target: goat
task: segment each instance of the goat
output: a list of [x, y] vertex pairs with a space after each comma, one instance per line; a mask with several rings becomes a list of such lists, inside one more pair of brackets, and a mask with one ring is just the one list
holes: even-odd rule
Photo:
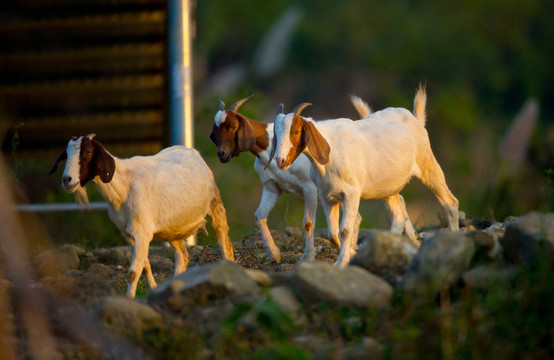
[[84, 187], [87, 182], [92, 181], [102, 196], [109, 204], [108, 211], [110, 218], [133, 248], [133, 255], [128, 275], [127, 297], [135, 297], [138, 280], [144, 269], [149, 287], [153, 289], [156, 285], [148, 258], [149, 243], [153, 240], [169, 242], [174, 249], [176, 275], [186, 270], [190, 258], [183, 240], [199, 231], [205, 231], [206, 215], [210, 218], [224, 257], [230, 260], [234, 260], [233, 248], [228, 235], [228, 226], [225, 212], [213, 174], [200, 155], [197, 150], [180, 146], [167, 148], [152, 156], [137, 156], [126, 159], [120, 159], [110, 154], [98, 141], [94, 140], [94, 134], [79, 137], [72, 137], [67, 146], [54, 163], [49, 175], [56, 171], [59, 162], [67, 159], [62, 178], [62, 187], [70, 193], [75, 193], [78, 202], [88, 204], [88, 199]]
[[[383, 199], [392, 216], [391, 232], [400, 234], [404, 230], [410, 239], [415, 243], [417, 237], [409, 219], [403, 198], [399, 193], [413, 176], [417, 177], [432, 191], [443, 208], [450, 230], [455, 231], [459, 229], [458, 201], [447, 187], [444, 175], [432, 152], [425, 124], [426, 91], [421, 85], [415, 96], [413, 114], [402, 108], [387, 108], [359, 121], [342, 121], [332, 120], [315, 122], [300, 116], [301, 111], [312, 104], [305, 103], [298, 105], [291, 114], [278, 113], [275, 120], [275, 135], [270, 160], [275, 154], [278, 168], [285, 170], [289, 169], [301, 153], [305, 154], [312, 164], [310, 175], [318, 189], [318, 195], [326, 214], [338, 212], [340, 203], [344, 209], [340, 230], [341, 251], [334, 265], [342, 267], [347, 265], [350, 259], [350, 252], [344, 250], [351, 246], [360, 199]], [[329, 227], [338, 225], [329, 223]]]
[[[270, 212], [283, 192], [293, 194], [304, 199], [304, 213], [303, 226], [305, 241], [305, 250], [299, 261], [314, 261], [315, 254], [313, 230], [315, 226], [315, 220], [317, 204], [317, 188], [309, 176], [310, 162], [306, 156], [300, 155], [287, 172], [281, 171], [274, 162], [269, 161], [270, 144], [273, 138], [273, 123], [265, 124], [246, 117], [238, 112], [239, 107], [254, 95], [234, 102], [226, 111], [224, 103], [220, 100], [220, 107], [216, 114], [210, 138], [217, 147], [217, 154], [220, 162], [226, 163], [243, 152], [249, 151], [256, 157], [254, 167], [263, 185], [262, 196], [260, 203], [255, 213], [255, 219], [269, 258], [279, 263], [281, 256], [267, 225], [267, 218]], [[367, 117], [371, 112], [369, 106], [358, 97], [352, 96], [351, 100], [355, 108], [361, 117]], [[329, 235], [339, 248], [338, 226], [329, 230]]]

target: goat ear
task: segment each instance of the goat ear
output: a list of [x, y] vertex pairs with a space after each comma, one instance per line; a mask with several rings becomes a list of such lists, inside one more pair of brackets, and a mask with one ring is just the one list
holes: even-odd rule
[[58, 157], [54, 163], [51, 169], [48, 173], [47, 176], [52, 174], [56, 172], [58, 167], [59, 162], [63, 161], [67, 159], [67, 154], [66, 150], [63, 150], [63, 151]]
[[276, 150], [277, 142], [275, 134], [274, 133], [272, 140], [271, 148], [268, 162], [264, 168], [265, 171], [271, 162], [275, 154]]
[[323, 165], [327, 164], [329, 160], [330, 148], [329, 144], [326, 140], [317, 129], [312, 122], [304, 122], [303, 127], [303, 139], [307, 146], [310, 153], [319, 164]]
[[214, 130], [212, 130], [209, 136], [209, 138], [213, 143], [217, 145], [216, 138], [216, 134], [215, 136]]
[[112, 180], [115, 170], [115, 163], [114, 159], [105, 149], [99, 142], [93, 140], [92, 143], [94, 147], [94, 152], [97, 174], [104, 183], [108, 183]]
[[236, 134], [239, 150], [244, 151], [248, 151], [254, 146], [256, 142], [256, 138], [254, 130], [247, 119], [246, 119], [241, 115], [237, 113], [237, 117], [239, 120], [239, 127]]

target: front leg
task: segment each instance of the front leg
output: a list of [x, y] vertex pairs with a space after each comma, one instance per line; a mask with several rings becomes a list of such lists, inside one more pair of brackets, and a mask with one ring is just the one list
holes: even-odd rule
[[150, 264], [148, 258], [149, 245], [153, 235], [141, 235], [140, 236], [134, 235], [133, 240], [134, 244], [133, 249], [133, 254], [130, 267], [128, 273], [128, 283], [126, 295], [131, 298], [135, 297], [139, 279], [144, 269], [146, 269], [147, 279], [150, 288], [156, 287], [156, 284], [152, 276]]
[[[153, 276], [150, 263], [148, 257], [146, 257], [146, 264], [145, 262], [144, 270], [148, 286], [149, 286], [150, 289], [156, 288], [157, 284]], [[134, 246], [135, 242], [132, 236], [123, 234], [125, 238], [131, 246], [134, 252]]]
[[305, 240], [305, 249], [303, 254], [300, 259], [300, 261], [314, 261], [315, 259], [316, 253], [314, 245], [314, 232], [317, 207], [317, 187], [311, 183], [303, 192], [304, 200], [304, 215], [303, 224]]
[[270, 212], [274, 207], [282, 192], [274, 182], [269, 181], [263, 184], [263, 191], [260, 203], [255, 213], [256, 222], [262, 238], [262, 240], [267, 252], [269, 260], [273, 260], [278, 263], [280, 262], [281, 258], [280, 250], [276, 245], [267, 224], [267, 218]]
[[355, 229], [357, 222], [358, 211], [359, 207], [360, 195], [354, 192], [350, 194], [345, 194], [343, 203], [344, 209], [342, 221], [339, 236], [341, 243], [339, 255], [334, 265], [338, 267], [346, 267], [350, 261], [353, 244], [353, 236], [355, 233]]

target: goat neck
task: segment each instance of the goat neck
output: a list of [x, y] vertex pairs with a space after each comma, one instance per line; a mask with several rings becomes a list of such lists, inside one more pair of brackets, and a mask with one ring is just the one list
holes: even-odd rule
[[106, 200], [115, 211], [118, 211], [121, 206], [125, 201], [129, 192], [130, 184], [130, 177], [124, 175], [127, 171], [127, 160], [118, 158], [112, 156], [115, 163], [115, 170], [111, 181], [105, 183], [97, 176], [92, 180], [101, 196]]
[[272, 131], [274, 126], [266, 124], [250, 119], [246, 118], [249, 122], [252, 127], [254, 131], [255, 137], [255, 144], [250, 150], [251, 153], [262, 160], [260, 157], [262, 153], [266, 153], [269, 151], [270, 139], [270, 131], [273, 137]]

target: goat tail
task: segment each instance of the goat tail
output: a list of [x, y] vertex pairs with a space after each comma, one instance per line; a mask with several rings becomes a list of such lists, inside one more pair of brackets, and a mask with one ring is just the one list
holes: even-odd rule
[[366, 102], [359, 97], [355, 95], [350, 95], [350, 99], [355, 109], [358, 113], [360, 117], [360, 118], [364, 118], [368, 116], [373, 112]]
[[235, 260], [233, 247], [228, 234], [229, 232], [229, 228], [225, 209], [222, 202], [219, 190], [214, 182], [214, 195], [210, 203], [210, 209], [209, 216], [219, 244], [222, 250], [224, 258], [233, 261]]
[[419, 87], [416, 93], [414, 100], [414, 104], [413, 115], [421, 122], [424, 127], [426, 123], [426, 101], [427, 97], [426, 94], [425, 85], [420, 83]]

